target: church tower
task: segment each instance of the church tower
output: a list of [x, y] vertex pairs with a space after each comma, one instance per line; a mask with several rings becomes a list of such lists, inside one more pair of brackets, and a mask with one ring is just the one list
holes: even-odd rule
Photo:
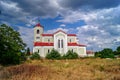
[[42, 38], [43, 30], [43, 26], [39, 23], [35, 25], [34, 30], [34, 42], [39, 42], [37, 41], [42, 42]]

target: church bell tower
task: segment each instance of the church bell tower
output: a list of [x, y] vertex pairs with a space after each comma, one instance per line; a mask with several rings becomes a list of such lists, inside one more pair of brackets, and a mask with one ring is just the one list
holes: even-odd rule
[[42, 38], [43, 30], [43, 26], [39, 23], [35, 25], [34, 30], [34, 42], [42, 42]]

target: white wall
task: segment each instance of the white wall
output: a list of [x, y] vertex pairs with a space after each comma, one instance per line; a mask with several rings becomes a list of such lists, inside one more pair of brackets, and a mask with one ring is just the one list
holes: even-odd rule
[[[58, 50], [60, 53], [66, 53], [67, 51], [67, 34], [63, 33], [64, 32], [59, 32], [55, 34], [54, 35], [54, 49]], [[59, 38], [61, 41], [63, 38], [63, 44], [64, 42], [63, 46], [65, 47], [61, 48], [58, 48], [58, 42]]]

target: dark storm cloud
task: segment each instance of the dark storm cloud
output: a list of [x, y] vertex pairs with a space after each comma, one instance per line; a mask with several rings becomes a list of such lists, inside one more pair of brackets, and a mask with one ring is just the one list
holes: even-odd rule
[[[56, 3], [52, 2], [49, 1], [51, 0], [10, 0], [4, 1], [6, 0], [1, 0], [0, 2], [1, 6], [0, 4], [0, 9], [2, 14], [1, 15], [1, 19], [4, 21], [11, 22], [11, 21], [15, 23], [15, 22], [19, 21], [17, 22], [21, 21], [26, 23], [29, 22], [30, 18], [32, 19], [36, 17], [40, 17], [39, 16], [43, 18], [44, 16], [44, 18], [47, 17], [45, 18], [51, 17], [49, 18], [53, 17], [52, 18], [57, 16], [58, 14], [59, 9], [57, 8], [59, 8]], [[29, 19], [27, 18], [30, 17]], [[1, 20], [0, 22], [1, 24]]]
[[96, 9], [109, 8], [118, 6], [120, 4], [120, 0], [60, 0], [59, 2], [62, 6], [73, 9], [85, 8], [88, 9], [93, 8], [91, 9]]
[[17, 3], [18, 5], [18, 7], [22, 8], [23, 12], [25, 12], [31, 15], [36, 16], [53, 16], [57, 14], [57, 12], [58, 8], [48, 0], [12, 0], [12, 1]]
[[4, 18], [3, 21], [4, 19], [9, 20], [11, 19], [11, 21], [14, 20], [13, 22], [17, 21], [18, 20], [22, 21], [23, 22], [27, 22], [30, 20], [26, 20], [26, 17], [30, 16], [31, 18], [40, 16], [40, 17], [44, 18], [42, 17], [46, 18], [50, 17], [50, 18], [52, 17], [53, 18], [59, 15], [60, 14], [65, 14], [70, 11], [69, 10], [73, 9], [75, 11], [78, 9], [83, 9], [85, 11], [87, 9], [89, 10], [94, 9], [98, 9], [114, 7], [119, 5], [120, 1], [120, 0], [51, 0], [53, 1], [49, 0], [1, 0], [2, 5], [0, 5], [0, 9], [2, 14], [1, 15], [2, 17], [0, 18]]

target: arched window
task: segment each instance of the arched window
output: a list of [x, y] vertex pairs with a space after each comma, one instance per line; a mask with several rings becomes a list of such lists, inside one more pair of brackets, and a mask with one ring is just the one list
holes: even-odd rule
[[60, 48], [60, 40], [58, 40], [58, 48]]
[[38, 52], [39, 54], [39, 50], [38, 48]]
[[61, 41], [61, 48], [63, 48], [63, 38]]
[[37, 34], [41, 33], [39, 32], [41, 31], [37, 30]]

